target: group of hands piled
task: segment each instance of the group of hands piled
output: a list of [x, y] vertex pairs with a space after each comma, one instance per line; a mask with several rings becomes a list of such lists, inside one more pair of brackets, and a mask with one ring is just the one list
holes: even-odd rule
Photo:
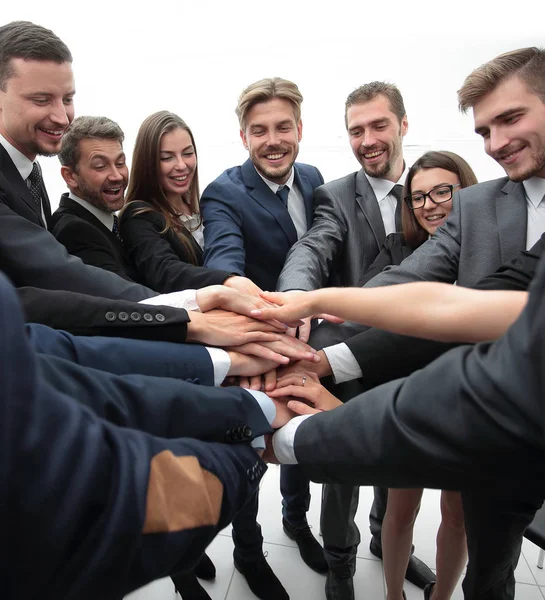
[[307, 344], [310, 333], [311, 318], [322, 318], [339, 324], [343, 321], [331, 315], [315, 314], [313, 293], [300, 291], [279, 293], [263, 291], [246, 277], [232, 276], [222, 285], [215, 285], [197, 290], [196, 297], [201, 313], [192, 312], [190, 316], [192, 327], [188, 329], [187, 341], [195, 341], [222, 348], [228, 352], [231, 362], [231, 368], [224, 385], [238, 385], [249, 389], [265, 391], [276, 405], [276, 417], [272, 425], [274, 430], [280, 428], [296, 415], [311, 414], [334, 408], [342, 403], [319, 383], [319, 377], [330, 372], [324, 353], [316, 351]]

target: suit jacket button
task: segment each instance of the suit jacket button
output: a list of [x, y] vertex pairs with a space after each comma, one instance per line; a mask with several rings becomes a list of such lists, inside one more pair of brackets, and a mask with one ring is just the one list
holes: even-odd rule
[[152, 322], [153, 320], [153, 318], [151, 314], [149, 313], [144, 313], [143, 318], [146, 322]]
[[243, 435], [245, 439], [251, 439], [253, 435], [252, 429], [248, 426], [244, 426], [242, 430]]
[[112, 311], [108, 311], [105, 315], [106, 320], [110, 322], [112, 322], [116, 320], [117, 318], [116, 314], [113, 312]]
[[128, 321], [129, 317], [128, 313], [121, 311], [118, 316], [121, 321]]
[[158, 322], [162, 322], [161, 323], [165, 321], [165, 317], [162, 313], [157, 313], [155, 316], [155, 318]]
[[130, 315], [131, 320], [135, 322], [137, 322], [141, 320], [141, 315], [137, 312], [132, 312]]

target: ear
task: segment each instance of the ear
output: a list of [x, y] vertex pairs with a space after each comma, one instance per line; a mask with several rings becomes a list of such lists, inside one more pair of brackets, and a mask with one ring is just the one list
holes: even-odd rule
[[298, 142], [300, 142], [302, 138], [302, 133], [303, 125], [302, 120], [299, 120], [299, 122], [297, 126], [298, 136]]
[[240, 136], [245, 149], [249, 151], [246, 135], [245, 133], [241, 128], [240, 132]]
[[408, 120], [406, 115], [402, 118], [401, 125], [401, 134], [403, 138], [407, 133], [408, 131]]
[[78, 186], [78, 182], [77, 175], [70, 167], [66, 166], [61, 166], [61, 175], [69, 188], [75, 188]]

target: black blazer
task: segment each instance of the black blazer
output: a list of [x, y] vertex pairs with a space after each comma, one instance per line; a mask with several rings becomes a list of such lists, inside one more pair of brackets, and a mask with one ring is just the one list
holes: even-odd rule
[[[0, 201], [7, 205], [12, 211], [32, 222], [43, 227], [47, 226], [43, 221], [41, 211], [32, 197], [28, 187], [5, 149], [0, 144]], [[42, 204], [47, 223], [51, 216], [51, 207], [45, 186], [42, 186]]]
[[76, 335], [90, 336], [94, 335], [174, 342], [182, 342], [186, 339], [187, 324], [190, 320], [186, 310], [163, 306], [147, 305], [125, 300], [117, 300], [97, 297], [61, 290], [48, 290], [30, 287], [18, 287], [17, 291], [24, 310], [26, 322], [39, 323], [57, 329], [62, 329]]
[[406, 243], [403, 234], [398, 232], [388, 235], [379, 254], [369, 268], [365, 272], [357, 286], [363, 286], [375, 276], [383, 271], [387, 266], [398, 265], [415, 250]]
[[86, 263], [112, 272], [129, 281], [138, 281], [138, 276], [119, 238], [88, 210], [84, 207], [68, 197], [68, 192], [61, 196], [59, 208], [53, 213], [50, 222], [50, 230], [57, 240], [65, 246], [69, 253], [80, 258]]
[[[186, 289], [199, 289], [209, 285], [222, 284], [231, 273], [226, 271], [196, 266], [188, 262], [190, 258], [185, 246], [170, 229], [163, 233], [166, 223], [165, 218], [154, 210], [142, 214], [134, 215], [136, 210], [146, 207], [151, 208], [149, 204], [138, 200], [127, 205], [120, 218], [120, 232], [129, 257], [141, 280], [148, 286], [160, 293], [166, 293]], [[202, 251], [190, 235], [199, 264], [202, 264]]]
[[[423, 367], [451, 348], [460, 345], [456, 343], [446, 343], [400, 335], [373, 328], [371, 328], [349, 339], [345, 342], [362, 368], [363, 376], [359, 381], [366, 390], [388, 381], [407, 376], [414, 371]], [[527, 291], [536, 271], [537, 265], [545, 247], [545, 233], [529, 251], [523, 251], [513, 260], [500, 267], [496, 272], [478, 282], [473, 288], [477, 289]]]

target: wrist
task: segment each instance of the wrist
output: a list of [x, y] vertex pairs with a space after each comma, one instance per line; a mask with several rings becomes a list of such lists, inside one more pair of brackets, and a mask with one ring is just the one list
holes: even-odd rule
[[201, 342], [203, 337], [203, 333], [205, 326], [205, 316], [201, 313], [191, 313], [190, 320], [187, 324], [187, 329], [186, 342]]
[[316, 353], [320, 358], [319, 362], [315, 363], [315, 371], [316, 375], [320, 378], [327, 376], [332, 375], [332, 371], [331, 366], [327, 357], [327, 356], [323, 350], [321, 350]]

